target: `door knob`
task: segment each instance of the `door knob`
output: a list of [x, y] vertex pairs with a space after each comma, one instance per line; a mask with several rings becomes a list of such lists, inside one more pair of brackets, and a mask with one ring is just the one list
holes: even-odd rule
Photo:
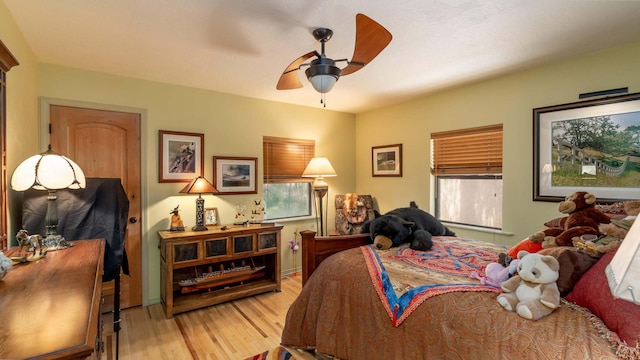
[[138, 221], [137, 217], [130, 217], [129, 220], [130, 223], [136, 223]]

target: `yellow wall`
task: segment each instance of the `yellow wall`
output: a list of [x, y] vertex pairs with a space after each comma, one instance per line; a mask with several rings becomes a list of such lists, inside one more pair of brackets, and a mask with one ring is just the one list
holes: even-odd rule
[[[0, 39], [11, 52], [20, 64], [12, 68], [7, 74], [7, 113], [7, 166], [9, 181], [13, 170], [26, 158], [38, 152], [38, 128], [37, 124], [38, 110], [38, 95], [37, 91], [38, 77], [37, 61], [3, 2], [0, 2]], [[9, 223], [8, 236], [15, 234], [20, 225], [19, 215], [21, 194], [9, 190], [8, 195], [9, 205]]]
[[[542, 227], [544, 222], [553, 217], [559, 216], [556, 203], [533, 202], [533, 128], [532, 109], [545, 106], [576, 102], [580, 93], [625, 87], [629, 88], [630, 93], [640, 91], [640, 43], [638, 43], [556, 63], [539, 68], [426, 95], [418, 99], [357, 115], [356, 130], [357, 154], [356, 187], [359, 193], [375, 194], [380, 210], [384, 212], [400, 206], [407, 206], [410, 200], [415, 200], [421, 208], [428, 209], [432, 201], [430, 194], [431, 181], [429, 173], [430, 150], [429, 141], [431, 132], [502, 123], [504, 127], [503, 194], [503, 230], [513, 233], [513, 237], [454, 229], [459, 235], [506, 244], [514, 244]], [[371, 178], [371, 146], [403, 143], [403, 178]]]
[[[204, 133], [205, 177], [212, 181], [213, 166], [212, 159], [213, 155], [258, 157], [258, 178], [262, 179], [262, 135], [316, 140], [316, 155], [328, 156], [339, 176], [327, 179], [332, 194], [355, 191], [354, 159], [355, 115], [309, 107], [289, 105], [185, 87], [121, 77], [47, 64], [40, 64], [40, 82], [39, 95], [48, 98], [78, 101], [138, 109], [143, 111], [142, 149], [143, 157], [143, 194], [144, 198], [143, 229], [145, 288], [145, 298], [152, 302], [159, 301], [159, 257], [157, 231], [169, 228], [169, 211], [179, 204], [186, 225], [191, 226], [195, 221], [195, 197], [177, 194], [185, 183], [158, 183], [158, 130], [167, 130], [200, 133]], [[236, 204], [251, 204], [254, 199], [260, 197], [262, 192], [260, 179], [258, 195], [245, 195], [205, 196], [205, 206], [218, 208], [222, 223], [233, 223], [233, 209]], [[293, 239], [295, 230], [309, 229], [315, 221], [286, 223], [283, 230], [282, 263], [283, 272], [291, 272], [293, 265], [293, 257], [286, 242]], [[330, 205], [329, 219], [334, 219], [334, 211]], [[297, 267], [301, 263], [298, 254]]]

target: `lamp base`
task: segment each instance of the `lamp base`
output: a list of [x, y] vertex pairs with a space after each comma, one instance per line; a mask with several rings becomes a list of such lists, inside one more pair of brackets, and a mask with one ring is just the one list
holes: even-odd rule
[[47, 251], [51, 251], [67, 249], [67, 248], [75, 246], [75, 244], [67, 242], [63, 236], [55, 234], [57, 235], [47, 235], [43, 240], [43, 246], [47, 246]]
[[209, 229], [206, 226], [202, 225], [196, 225], [192, 227], [192, 231], [205, 231]]

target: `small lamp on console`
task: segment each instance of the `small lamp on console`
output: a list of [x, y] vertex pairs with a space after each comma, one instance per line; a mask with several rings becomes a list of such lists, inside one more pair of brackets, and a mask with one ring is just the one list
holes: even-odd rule
[[57, 198], [56, 191], [62, 189], [80, 189], [86, 187], [86, 181], [84, 173], [78, 165], [67, 157], [53, 152], [50, 144], [47, 151], [30, 157], [22, 162], [15, 170], [12, 176], [11, 183], [12, 189], [19, 191], [25, 191], [31, 188], [48, 191], [48, 197], [47, 208], [45, 218], [46, 236], [43, 242], [48, 251], [64, 249], [72, 246], [73, 244], [67, 242], [61, 235], [57, 234], [58, 217], [55, 202]]
[[611, 261], [607, 266], [605, 270], [606, 275], [612, 295], [616, 298], [619, 298], [640, 305], [640, 220], [636, 220], [631, 227], [615, 254]]
[[337, 175], [329, 160], [325, 157], [315, 157], [312, 158], [302, 174], [303, 177], [311, 177], [315, 178], [313, 184], [312, 184], [317, 202], [319, 202], [319, 211], [318, 211], [320, 222], [320, 235], [324, 236], [324, 225], [323, 202], [323, 198], [328, 192], [328, 185], [324, 180], [325, 177], [333, 177]]
[[196, 201], [196, 225], [191, 229], [194, 231], [204, 231], [209, 229], [204, 225], [204, 200], [200, 194], [217, 193], [218, 191], [210, 182], [203, 177], [199, 176], [193, 180], [185, 187], [179, 193], [193, 194], [197, 194], [199, 195]]

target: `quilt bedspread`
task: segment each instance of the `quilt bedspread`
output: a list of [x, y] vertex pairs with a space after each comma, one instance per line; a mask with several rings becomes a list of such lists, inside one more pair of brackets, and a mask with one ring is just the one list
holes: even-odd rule
[[500, 292], [497, 288], [482, 284], [469, 276], [473, 272], [483, 275], [486, 265], [497, 261], [499, 252], [506, 252], [508, 248], [490, 243], [451, 237], [433, 237], [433, 248], [428, 252], [412, 250], [408, 244], [382, 251], [376, 250], [370, 245], [361, 247], [373, 285], [382, 303], [394, 326], [398, 326], [421, 304], [430, 297], [456, 291], [479, 291]]
[[503, 309], [496, 301], [496, 292], [451, 292], [431, 297], [422, 303], [397, 328], [390, 320], [372, 284], [362, 249], [354, 248], [333, 255], [323, 261], [311, 276], [289, 309], [281, 340], [282, 345], [302, 349], [315, 349], [316, 353], [332, 359], [579, 359], [616, 359], [610, 344], [601, 334], [592, 319], [564, 304], [551, 315], [537, 321], [527, 320]]

